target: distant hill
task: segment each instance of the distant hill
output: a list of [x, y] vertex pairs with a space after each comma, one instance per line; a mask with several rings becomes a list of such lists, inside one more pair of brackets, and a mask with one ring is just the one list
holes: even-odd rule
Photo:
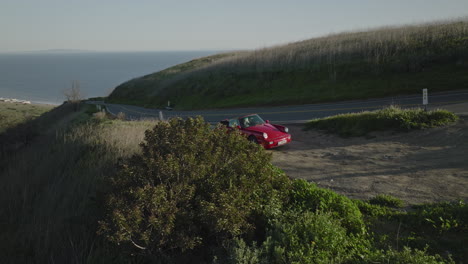
[[396, 27], [387, 27], [368, 31], [341, 33], [259, 50], [227, 53], [202, 58], [172, 67], [165, 70], [128, 81], [118, 86], [108, 98], [108, 102], [140, 105], [150, 107], [162, 107], [170, 100], [179, 109], [193, 109], [216, 108], [257, 105], [299, 104], [400, 95], [420, 92], [423, 87], [433, 92], [468, 88], [468, 20], [463, 20]]
[[34, 50], [24, 51], [10, 52], [13, 53], [24, 53], [31, 54], [29, 53], [46, 54], [53, 54], [57, 53], [58, 54], [77, 53], [92, 53], [97, 51], [88, 50], [74, 49], [48, 49], [46, 50]]

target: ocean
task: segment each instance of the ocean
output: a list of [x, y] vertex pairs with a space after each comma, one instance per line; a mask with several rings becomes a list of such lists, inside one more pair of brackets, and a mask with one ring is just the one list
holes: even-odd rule
[[164, 69], [193, 59], [218, 53], [217, 51], [176, 51], [172, 52], [53, 52], [21, 53], [8, 53], [0, 54], [0, 97], [27, 100], [38, 103], [59, 104], [65, 100], [63, 92], [71, 87], [73, 81], [78, 81], [81, 90], [85, 98], [102, 96], [106, 96], [117, 86], [125, 81]]

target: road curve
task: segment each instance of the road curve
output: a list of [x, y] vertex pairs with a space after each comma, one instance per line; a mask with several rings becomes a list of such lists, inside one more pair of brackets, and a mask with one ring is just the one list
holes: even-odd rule
[[[184, 118], [188, 117], [201, 116], [208, 122], [214, 123], [223, 119], [240, 116], [252, 113], [257, 113], [265, 119], [277, 123], [287, 124], [304, 122], [312, 119], [344, 113], [358, 112], [366, 110], [376, 110], [391, 105], [395, 105], [406, 108], [413, 107], [423, 107], [422, 102], [422, 95], [412, 95], [408, 96], [403, 96], [374, 99], [315, 104], [271, 107], [256, 107], [229, 109], [186, 111], [169, 111], [162, 109], [152, 109], [129, 105], [111, 104], [100, 102], [93, 102], [89, 101], [88, 103], [105, 105], [110, 113], [115, 114], [120, 112], [124, 113], [126, 117], [132, 120], [141, 119], [158, 119], [161, 111], [163, 118], [181, 117]], [[429, 103], [428, 108], [437, 108], [437, 106], [444, 105], [468, 102], [468, 90], [447, 92], [429, 94]]]

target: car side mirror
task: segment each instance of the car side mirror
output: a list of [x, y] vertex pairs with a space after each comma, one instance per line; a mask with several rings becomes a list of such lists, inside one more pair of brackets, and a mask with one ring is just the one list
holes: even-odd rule
[[268, 120], [264, 121], [268, 124], [271, 122]]

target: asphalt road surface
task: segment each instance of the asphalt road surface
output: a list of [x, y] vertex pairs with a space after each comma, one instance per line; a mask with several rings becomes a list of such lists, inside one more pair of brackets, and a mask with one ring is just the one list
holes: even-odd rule
[[[170, 111], [163, 109], [152, 109], [129, 105], [111, 104], [100, 102], [87, 102], [89, 103], [105, 105], [110, 113], [115, 115], [120, 112], [124, 113], [127, 118], [132, 120], [139, 119], [159, 119], [161, 113], [164, 119], [175, 117], [180, 117], [184, 118], [189, 117], [201, 116], [208, 122], [214, 123], [224, 119], [255, 113], [259, 114], [264, 120], [269, 120], [272, 122], [285, 124], [290, 123], [301, 123], [315, 118], [319, 118], [344, 113], [359, 112], [367, 110], [376, 110], [391, 105], [396, 105], [404, 108], [419, 107], [424, 107], [422, 104], [422, 92], [421, 95], [404, 96], [375, 99], [316, 104], [286, 106], [270, 107], [258, 107], [227, 109], [187, 111]], [[468, 102], [468, 90], [460, 91], [437, 93], [429, 94], [428, 100], [429, 102], [428, 109], [438, 108], [436, 106]]]

